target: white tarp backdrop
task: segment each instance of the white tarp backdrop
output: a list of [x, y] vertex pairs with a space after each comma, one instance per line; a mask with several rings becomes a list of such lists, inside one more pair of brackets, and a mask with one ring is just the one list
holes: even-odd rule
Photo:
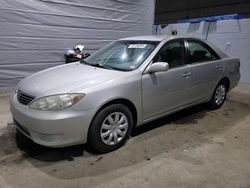
[[235, 57], [240, 58], [241, 64], [241, 78], [240, 82], [250, 84], [250, 49], [249, 51], [250, 43], [250, 19], [243, 19], [239, 20], [231, 20], [212, 22], [210, 23], [210, 27], [208, 22], [194, 23], [190, 23], [170, 24], [165, 27], [162, 30], [161, 26], [157, 26], [157, 34], [162, 35], [171, 35], [171, 31], [177, 31], [177, 35], [193, 36], [205, 39], [205, 38], [217, 46], [229, 55]]
[[58, 0], [0, 0], [0, 92], [8, 91], [12, 90], [19, 80], [32, 73], [46, 68], [64, 63], [64, 53], [77, 44], [81, 44], [85, 46], [85, 52], [93, 52], [109, 42], [119, 38], [131, 36], [152, 34], [154, 19], [154, 14], [155, 0], [139, 0], [135, 1], [129, 0]]

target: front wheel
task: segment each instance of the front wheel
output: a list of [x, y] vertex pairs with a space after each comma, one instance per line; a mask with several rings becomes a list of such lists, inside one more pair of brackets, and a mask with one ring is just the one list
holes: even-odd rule
[[209, 105], [210, 109], [216, 109], [220, 108], [223, 104], [226, 98], [227, 92], [227, 86], [226, 82], [222, 81], [216, 86], [216, 87], [210, 102], [209, 101]]
[[109, 152], [117, 149], [123, 145], [125, 143], [129, 136], [132, 128], [133, 122], [133, 118], [130, 110], [125, 105], [121, 104], [114, 104], [107, 107], [106, 107], [99, 112], [97, 114], [94, 118], [92, 122], [89, 130], [88, 141], [89, 145], [98, 152], [103, 153]]

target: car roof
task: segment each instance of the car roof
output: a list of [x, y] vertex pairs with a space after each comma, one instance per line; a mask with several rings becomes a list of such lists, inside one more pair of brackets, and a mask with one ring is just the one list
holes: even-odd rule
[[164, 35], [149, 35], [147, 36], [137, 36], [125, 38], [119, 39], [120, 40], [134, 40], [149, 41], [161, 41], [163, 40], [168, 36]]
[[119, 39], [120, 40], [132, 40], [147, 41], [162, 41], [166, 39], [168, 40], [182, 38], [196, 39], [200, 39], [201, 38], [186, 36], [177, 36], [161, 35], [147, 35], [145, 36], [137, 36], [125, 38]]
[[228, 57], [224, 52], [211, 43], [198, 37], [196, 37], [181, 35], [176, 36], [170, 35], [148, 35], [146, 36], [139, 36], [124, 38], [118, 40], [120, 40], [143, 41], [155, 41], [162, 42], [164, 39], [164, 41], [168, 41], [174, 39], [193, 39], [202, 41], [209, 45], [211, 47], [212, 47], [221, 58], [225, 58]]

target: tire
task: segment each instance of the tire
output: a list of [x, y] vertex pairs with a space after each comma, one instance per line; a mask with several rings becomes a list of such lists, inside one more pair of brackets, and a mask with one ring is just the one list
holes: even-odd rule
[[221, 81], [216, 87], [212, 97], [209, 103], [209, 108], [213, 110], [216, 109], [220, 108], [224, 103], [227, 95], [227, 83], [225, 81]]
[[105, 153], [113, 151], [119, 148], [124, 145], [124, 144], [130, 135], [132, 127], [133, 127], [133, 117], [131, 112], [128, 108], [128, 107], [122, 104], [115, 104], [108, 106], [103, 109], [99, 112], [97, 114], [94, 118], [90, 126], [88, 137], [88, 144], [96, 151], [100, 153]]

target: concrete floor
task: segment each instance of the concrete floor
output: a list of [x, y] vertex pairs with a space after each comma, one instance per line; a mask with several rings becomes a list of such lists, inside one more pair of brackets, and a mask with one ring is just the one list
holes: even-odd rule
[[22, 187], [26, 188], [33, 187], [39, 188], [50, 187], [83, 187], [143, 187], [179, 187], [228, 187], [250, 187], [250, 103], [250, 85], [241, 85], [230, 93], [228, 98], [224, 105], [221, 109], [214, 111], [209, 111], [203, 106], [198, 106], [175, 114], [148, 124], [134, 131], [133, 136], [124, 147], [114, 152], [103, 155], [96, 155], [91, 153], [87, 147], [82, 145], [59, 149], [51, 149], [36, 145], [21, 135], [16, 134], [11, 121], [11, 117], [9, 113], [8, 96], [4, 96], [0, 97], [0, 187]]

